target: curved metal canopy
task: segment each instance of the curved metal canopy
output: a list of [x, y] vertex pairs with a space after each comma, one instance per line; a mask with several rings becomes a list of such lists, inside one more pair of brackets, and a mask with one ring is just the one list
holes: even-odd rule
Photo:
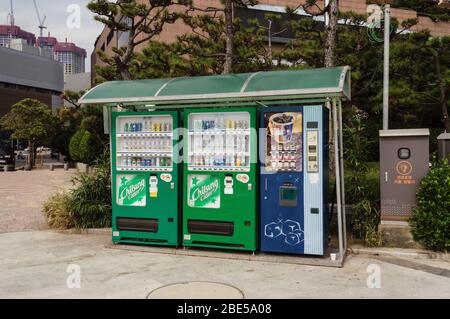
[[276, 100], [307, 97], [340, 97], [350, 100], [350, 66], [339, 67], [282, 71], [274, 71], [225, 75], [186, 77], [167, 79], [157, 79], [126, 81], [118, 81], [106, 82], [91, 89], [78, 101], [82, 104], [101, 104], [132, 103], [161, 105], [166, 104], [181, 104], [206, 101], [215, 101], [266, 100]]

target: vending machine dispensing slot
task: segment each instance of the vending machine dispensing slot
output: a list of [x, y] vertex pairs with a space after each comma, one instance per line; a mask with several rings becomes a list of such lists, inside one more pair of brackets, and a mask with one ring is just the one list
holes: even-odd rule
[[298, 202], [297, 199], [297, 187], [292, 184], [294, 183], [284, 183], [279, 189], [279, 202], [280, 206], [287, 207], [296, 207]]
[[120, 231], [133, 231], [148, 232], [157, 233], [158, 231], [158, 219], [134, 218], [116, 218], [116, 222], [117, 228]]
[[188, 220], [188, 229], [189, 233], [194, 234], [207, 234], [214, 235], [233, 236], [234, 230], [234, 223], [230, 222], [211, 221], [193, 220]]

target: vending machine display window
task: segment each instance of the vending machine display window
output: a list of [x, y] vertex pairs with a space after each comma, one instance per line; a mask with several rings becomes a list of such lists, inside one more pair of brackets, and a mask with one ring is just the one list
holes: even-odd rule
[[172, 163], [173, 145], [173, 129], [172, 117], [169, 115], [156, 115], [152, 116], [122, 116], [116, 118], [116, 126], [117, 130], [116, 135], [116, 145], [117, 149], [116, 154], [116, 170], [121, 171], [172, 171], [173, 167]]
[[273, 112], [268, 112], [264, 114], [266, 140], [265, 165], [265, 169], [268, 171], [282, 171], [301, 172], [302, 170], [302, 113], [300, 112], [285, 112], [281, 113]]
[[202, 171], [250, 171], [250, 114], [246, 112], [228, 112], [226, 113], [193, 113], [189, 115], [188, 122], [188, 151], [189, 149], [188, 160], [189, 170]]

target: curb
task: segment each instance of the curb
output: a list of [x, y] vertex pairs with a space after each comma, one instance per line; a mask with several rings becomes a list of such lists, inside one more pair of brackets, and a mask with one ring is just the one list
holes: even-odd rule
[[404, 249], [401, 251], [396, 248], [391, 249], [381, 248], [368, 248], [354, 247], [350, 247], [348, 250], [350, 254], [355, 255], [360, 255], [385, 256], [406, 258], [415, 259], [432, 259], [446, 261], [450, 261], [450, 253], [444, 253], [422, 250], [408, 249]]
[[85, 229], [81, 229], [71, 228], [73, 229], [55, 230], [54, 229], [55, 232], [65, 234], [112, 234], [112, 229], [110, 228], [103, 228]]

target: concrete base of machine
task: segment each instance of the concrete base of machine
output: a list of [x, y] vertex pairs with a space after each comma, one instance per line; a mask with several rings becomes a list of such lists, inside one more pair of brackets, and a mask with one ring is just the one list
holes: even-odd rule
[[105, 247], [108, 248], [135, 251], [151, 253], [155, 253], [179, 255], [190, 256], [242, 260], [265, 262], [284, 263], [315, 266], [334, 267], [342, 267], [346, 256], [339, 256], [339, 252], [330, 249], [325, 256], [292, 255], [256, 252], [250, 252], [223, 250], [208, 249], [193, 247], [181, 247], [175, 248], [155, 246], [134, 245], [126, 244], [110, 244]]
[[407, 221], [381, 221], [379, 229], [382, 238], [383, 246], [387, 247], [410, 248], [422, 248], [422, 246], [416, 242], [414, 240], [411, 233], [411, 228]]

